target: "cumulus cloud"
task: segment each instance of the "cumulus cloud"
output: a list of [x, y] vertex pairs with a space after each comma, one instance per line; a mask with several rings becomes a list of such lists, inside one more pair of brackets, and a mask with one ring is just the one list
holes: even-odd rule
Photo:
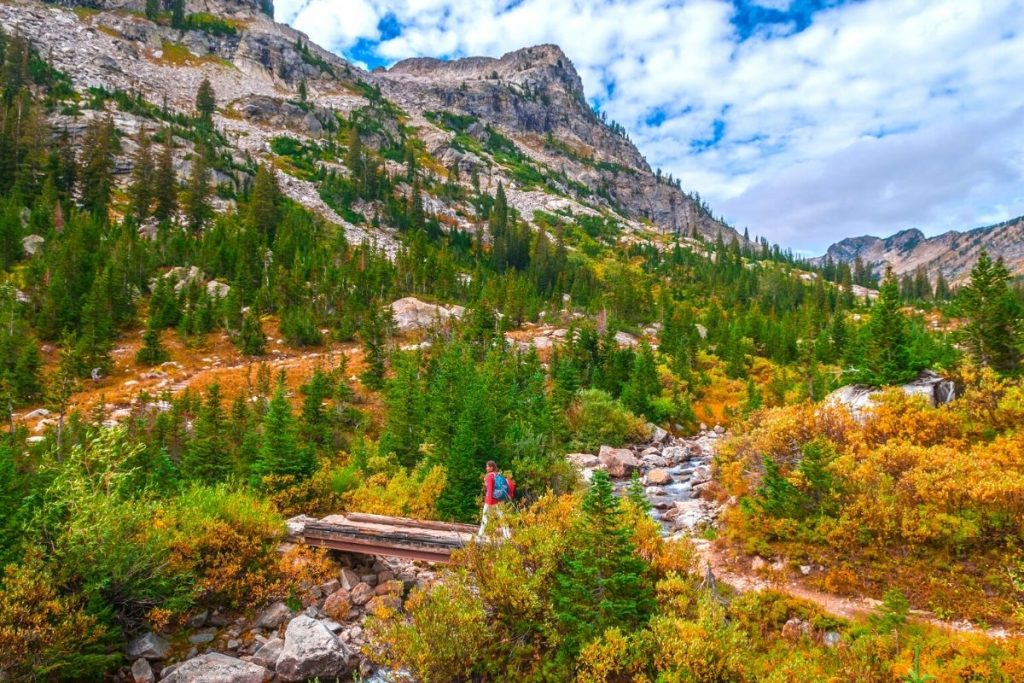
[[1024, 214], [1024, 8], [1022, 0], [989, 0], [983, 3], [942, 0], [793, 0], [516, 0], [278, 0], [277, 16], [342, 55], [358, 48], [385, 64], [410, 56], [499, 55], [519, 47], [546, 42], [558, 43], [575, 63], [591, 100], [626, 128], [652, 164], [681, 178], [685, 188], [696, 190], [730, 221], [791, 246], [817, 251], [848, 234], [889, 233], [912, 225], [931, 233]]

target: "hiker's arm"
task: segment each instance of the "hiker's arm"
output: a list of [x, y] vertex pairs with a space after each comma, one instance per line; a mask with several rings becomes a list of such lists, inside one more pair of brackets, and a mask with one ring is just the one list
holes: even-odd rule
[[491, 474], [488, 474], [485, 478], [485, 490], [486, 500], [490, 500], [493, 496], [494, 486], [494, 481], [495, 477]]

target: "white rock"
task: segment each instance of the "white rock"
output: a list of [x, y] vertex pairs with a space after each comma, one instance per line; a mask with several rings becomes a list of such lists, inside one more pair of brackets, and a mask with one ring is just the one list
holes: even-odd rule
[[596, 467], [600, 462], [599, 457], [586, 453], [571, 453], [566, 456], [567, 460], [578, 469], [590, 469]]
[[186, 661], [175, 667], [171, 674], [161, 679], [162, 683], [262, 683], [271, 674], [267, 669], [259, 665], [219, 653], [211, 652]]
[[350, 650], [322, 623], [305, 616], [300, 616], [289, 622], [285, 635], [285, 644], [277, 661], [276, 669], [279, 680], [291, 682], [304, 681], [315, 678], [326, 680], [344, 677], [349, 671]]

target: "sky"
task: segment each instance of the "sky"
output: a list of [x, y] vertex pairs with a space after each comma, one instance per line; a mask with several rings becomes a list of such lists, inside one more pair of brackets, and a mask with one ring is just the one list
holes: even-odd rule
[[731, 224], [803, 253], [819, 253], [839, 238], [919, 228], [929, 235], [990, 224], [1024, 214], [1024, 0], [276, 0], [276, 18], [308, 34], [315, 42], [365, 67], [387, 66], [406, 57], [496, 56], [526, 46], [552, 42], [562, 47], [580, 73], [590, 102], [623, 126], [653, 167], [680, 178], [684, 189], [698, 192]]

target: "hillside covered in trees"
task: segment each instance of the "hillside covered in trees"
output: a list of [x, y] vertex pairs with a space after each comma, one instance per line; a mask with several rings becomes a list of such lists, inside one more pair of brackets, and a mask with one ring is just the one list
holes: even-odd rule
[[[198, 41], [246, 41], [265, 14], [208, 14], [148, 2], [138, 8], [51, 10], [103, 40], [133, 24], [182, 38], [148, 57], [193, 85], [185, 105], [114, 86], [88, 85], [24, 31], [0, 32], [0, 398], [6, 425], [0, 446], [0, 680], [98, 680], [127, 673], [136, 636], [158, 632], [174, 643], [167, 664], [219, 646], [224, 628], [237, 619], [236, 655], [282, 625], [247, 627], [268, 603], [329, 612], [323, 586], [353, 596], [338, 559], [297, 544], [282, 551], [286, 517], [353, 511], [477, 523], [484, 464], [493, 459], [517, 481], [518, 512], [509, 514], [511, 542], [469, 546], [431, 580], [395, 588], [405, 599], [358, 609], [362, 675], [389, 666], [421, 680], [741, 681], [866, 680], [1015, 681], [1023, 677], [1024, 577], [1024, 383], [1024, 293], [1002, 264], [981, 251], [968, 282], [954, 291], [942, 279], [873, 277], [866, 267], [827, 261], [815, 267], [720, 223], [673, 179], [651, 172], [619, 127], [580, 107], [594, 145], [588, 154], [553, 134], [533, 137], [484, 111], [404, 109], [401, 88], [430, 89], [434, 66], [385, 83], [286, 33], [265, 75], [289, 96], [276, 103], [228, 100], [226, 56], [190, 52]], [[686, 437], [704, 424], [728, 427], [701, 496], [724, 508], [717, 520], [691, 534], [663, 535], [638, 477], [620, 497], [601, 468], [586, 482], [566, 455], [646, 443], [662, 429]], [[885, 599], [870, 616], [843, 617], [786, 592], [737, 591], [704, 575], [708, 555], [755, 575], [759, 563], [823, 593]], [[891, 388], [860, 415], [826, 399], [840, 386], [902, 386], [929, 368], [954, 380], [956, 400], [941, 406]], [[524, 53], [492, 67], [501, 77], [530, 71]], [[656, 185], [665, 202], [640, 210], [633, 197]], [[517, 82], [500, 86], [536, 105], [545, 99]], [[51, 9], [3, 5], [23, 22]], [[947, 631], [935, 624], [970, 620], [973, 632]], [[541, 69], [571, 69], [540, 50]], [[430, 320], [402, 315], [411, 297]]]

